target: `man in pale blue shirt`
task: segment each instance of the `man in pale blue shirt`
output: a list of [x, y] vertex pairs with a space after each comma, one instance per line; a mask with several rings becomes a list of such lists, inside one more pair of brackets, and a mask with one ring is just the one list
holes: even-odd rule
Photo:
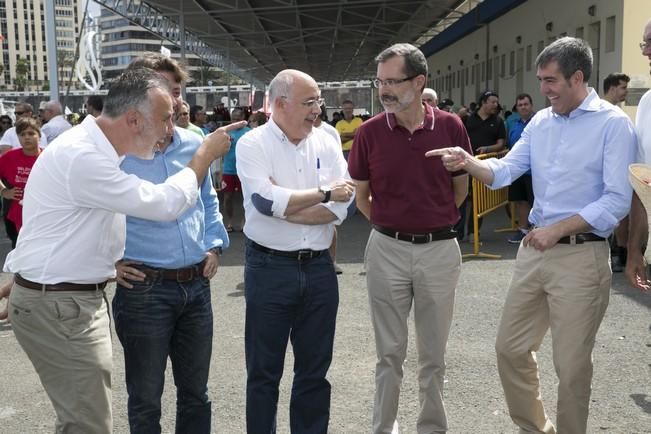
[[[126, 219], [126, 245], [123, 259], [116, 264], [117, 286], [112, 305], [116, 332], [124, 350], [129, 425], [132, 433], [160, 433], [161, 402], [168, 356], [171, 360], [177, 395], [176, 432], [199, 434], [211, 433], [211, 404], [207, 392], [207, 386], [212, 348], [213, 315], [211, 303], [210, 280], [218, 270], [220, 249], [228, 247], [229, 239], [223, 224], [218, 201], [210, 176], [205, 176], [200, 186], [200, 194], [196, 204], [173, 221], [159, 222], [132, 217]], [[152, 160], [127, 156], [120, 165], [123, 171], [158, 184], [182, 169], [202, 141], [201, 137], [189, 130], [175, 126], [172, 136], [158, 145]], [[155, 70], [170, 82], [174, 98], [180, 98], [180, 85], [188, 76], [175, 60], [156, 54], [135, 60], [130, 67], [143, 66]]]
[[[612, 273], [609, 262], [609, 248], [606, 238], [629, 210], [632, 192], [627, 180], [628, 166], [635, 159], [637, 142], [632, 123], [622, 111], [605, 102], [587, 85], [592, 69], [592, 51], [584, 40], [564, 36], [541, 51], [536, 61], [541, 93], [550, 100], [551, 107], [538, 112], [525, 128], [520, 139], [503, 159], [477, 160], [458, 147], [429, 151], [426, 156], [439, 156], [449, 171], [465, 170], [493, 188], [503, 188], [531, 168], [535, 200], [529, 220], [535, 226], [524, 238], [518, 250], [513, 278], [505, 303], [496, 343], [498, 368], [511, 416], [522, 432], [577, 434], [586, 434], [593, 368], [592, 355], [596, 334], [608, 304]], [[542, 404], [538, 370], [535, 355], [546, 333], [551, 328], [554, 365], [559, 378], [556, 428], [549, 419]]]

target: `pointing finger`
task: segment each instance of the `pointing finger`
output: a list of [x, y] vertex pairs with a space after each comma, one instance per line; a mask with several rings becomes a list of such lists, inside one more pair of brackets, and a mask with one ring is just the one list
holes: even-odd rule
[[426, 152], [425, 155], [427, 157], [442, 156], [451, 154], [452, 152], [451, 153], [452, 148], [443, 148], [439, 149], [434, 149]]
[[222, 131], [227, 133], [231, 131], [237, 130], [247, 125], [247, 121], [238, 121], [240, 122], [235, 122], [225, 126], [219, 128], [215, 131]]

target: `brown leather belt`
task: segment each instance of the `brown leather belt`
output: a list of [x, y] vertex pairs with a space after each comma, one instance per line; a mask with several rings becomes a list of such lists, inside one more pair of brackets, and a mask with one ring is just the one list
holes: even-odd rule
[[400, 232], [377, 225], [373, 225], [373, 228], [377, 231], [385, 235], [398, 240], [409, 242], [415, 244], [423, 244], [435, 241], [451, 239], [456, 237], [457, 233], [451, 228], [446, 228], [426, 233], [412, 233]]
[[80, 284], [65, 282], [54, 284], [43, 284], [31, 281], [24, 278], [17, 273], [14, 276], [15, 283], [25, 288], [41, 291], [93, 291], [102, 290], [106, 287], [107, 281], [95, 284]]
[[566, 236], [559, 239], [558, 243], [565, 244], [575, 245], [576, 244], [582, 244], [586, 242], [599, 241], [603, 241], [606, 239], [592, 233], [580, 233], [574, 235]]
[[205, 264], [205, 260], [197, 264], [187, 267], [175, 269], [156, 268], [139, 265], [132, 265], [136, 268], [143, 272], [148, 280], [156, 280], [158, 279], [174, 281], [180, 283], [189, 282], [199, 278], [204, 277], [203, 274]]

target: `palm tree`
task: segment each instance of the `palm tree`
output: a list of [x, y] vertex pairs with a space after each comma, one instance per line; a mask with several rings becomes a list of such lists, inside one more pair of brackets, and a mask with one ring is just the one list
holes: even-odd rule
[[28, 58], [24, 58], [18, 57], [16, 64], [16, 71], [15, 75], [14, 84], [16, 90], [24, 90], [28, 82], [27, 76], [30, 70], [30, 61]]

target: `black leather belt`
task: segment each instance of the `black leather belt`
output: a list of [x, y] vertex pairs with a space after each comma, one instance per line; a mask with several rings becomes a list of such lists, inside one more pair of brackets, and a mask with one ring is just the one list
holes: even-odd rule
[[328, 252], [328, 250], [317, 250], [305, 249], [293, 251], [284, 251], [272, 249], [261, 245], [251, 240], [250, 241], [251, 247], [259, 251], [273, 255], [278, 256], [291, 258], [299, 261], [318, 257]]
[[156, 268], [139, 265], [132, 265], [136, 268], [143, 272], [148, 280], [155, 280], [160, 279], [174, 281], [180, 283], [189, 282], [202, 277], [205, 264], [205, 260], [197, 264], [187, 267], [175, 269]]
[[376, 225], [372, 227], [377, 231], [385, 235], [398, 240], [409, 242], [415, 244], [423, 244], [435, 241], [451, 239], [456, 237], [457, 233], [451, 228], [447, 228], [426, 233], [408, 233], [395, 231], [391, 229]]
[[93, 291], [102, 290], [107, 286], [107, 281], [95, 284], [80, 284], [65, 282], [54, 284], [43, 284], [31, 281], [24, 278], [17, 273], [13, 277], [17, 284], [25, 288], [41, 291]]
[[558, 243], [563, 244], [568, 244], [573, 245], [578, 244], [582, 244], [586, 242], [599, 241], [603, 241], [606, 239], [592, 233], [580, 233], [574, 235], [566, 236], [559, 239]]

